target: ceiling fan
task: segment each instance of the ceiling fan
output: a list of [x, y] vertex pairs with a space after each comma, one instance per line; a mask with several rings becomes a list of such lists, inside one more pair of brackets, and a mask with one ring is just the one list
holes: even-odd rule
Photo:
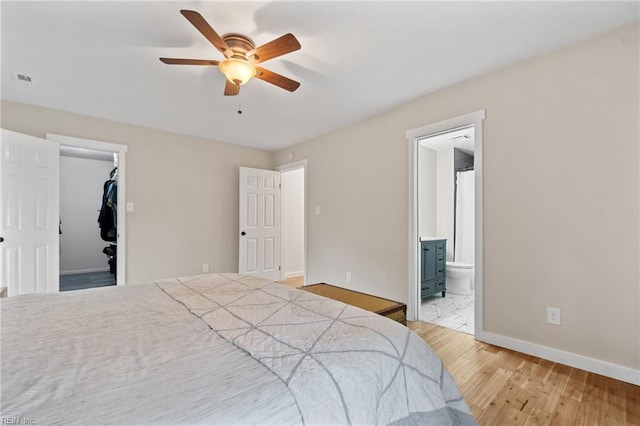
[[216, 32], [198, 12], [190, 10], [181, 10], [180, 13], [217, 49], [224, 55], [225, 59], [221, 61], [213, 60], [166, 58], [159, 58], [164, 64], [181, 65], [193, 65], [218, 66], [220, 70], [226, 77], [226, 83], [224, 92], [225, 96], [239, 95], [240, 86], [245, 84], [254, 77], [292, 92], [299, 87], [300, 83], [256, 65], [300, 49], [301, 46], [295, 36], [289, 33], [258, 47], [254, 43], [249, 37], [236, 33], [229, 33], [220, 37]]

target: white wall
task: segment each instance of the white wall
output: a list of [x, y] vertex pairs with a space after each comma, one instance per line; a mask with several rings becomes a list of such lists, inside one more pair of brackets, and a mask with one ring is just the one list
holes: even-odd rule
[[446, 260], [451, 261], [453, 260], [455, 214], [454, 213], [454, 189], [455, 185], [454, 164], [454, 147], [448, 147], [437, 151], [437, 187], [436, 228], [437, 236], [447, 239]]
[[304, 169], [301, 168], [281, 173], [281, 177], [283, 204], [282, 216], [284, 253], [283, 254], [283, 269], [285, 277], [300, 276], [304, 275]]
[[419, 232], [419, 236], [424, 237], [433, 237], [437, 236], [436, 226], [437, 186], [437, 155], [436, 151], [423, 145], [419, 145], [418, 162], [418, 210], [419, 216], [418, 220]]
[[96, 270], [109, 270], [108, 260], [102, 249], [109, 244], [101, 239], [97, 219], [102, 202], [103, 186], [104, 182], [109, 179], [109, 174], [113, 167], [113, 162], [90, 159], [60, 156], [60, 214], [62, 234], [60, 236], [60, 273], [79, 272], [86, 272]]
[[127, 214], [127, 259], [126, 283], [131, 284], [150, 283], [155, 279], [200, 274], [204, 263], [209, 263], [211, 272], [238, 272], [238, 194], [239, 166], [269, 169], [273, 167], [273, 153], [188, 136], [3, 100], [0, 115], [3, 128], [43, 138], [50, 133], [127, 145], [127, 199], [135, 204], [135, 211]]
[[[487, 74], [419, 99], [369, 119], [277, 152], [276, 164], [286, 164], [290, 154], [309, 160], [307, 195], [310, 209], [321, 206], [321, 216], [308, 216], [308, 282], [326, 282], [406, 302], [408, 275], [409, 167], [406, 131], [483, 109], [487, 111], [483, 127], [484, 307], [484, 329], [491, 333], [579, 355], [640, 371], [640, 189], [639, 26], [635, 24], [538, 58]], [[545, 324], [546, 306], [562, 308], [562, 326]], [[344, 272], [352, 271], [353, 281], [347, 284]]]

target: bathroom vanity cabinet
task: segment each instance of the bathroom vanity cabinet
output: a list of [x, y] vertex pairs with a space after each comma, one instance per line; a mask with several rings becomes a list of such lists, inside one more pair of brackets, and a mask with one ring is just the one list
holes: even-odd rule
[[446, 239], [430, 239], [421, 241], [420, 245], [421, 273], [421, 299], [424, 299], [437, 293], [441, 292], [444, 298], [446, 290]]

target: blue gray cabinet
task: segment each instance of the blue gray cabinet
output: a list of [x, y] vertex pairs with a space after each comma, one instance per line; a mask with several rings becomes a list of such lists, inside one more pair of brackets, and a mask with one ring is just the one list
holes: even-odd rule
[[421, 300], [440, 292], [444, 298], [446, 289], [446, 239], [440, 239], [434, 240], [421, 241], [420, 247], [421, 257]]

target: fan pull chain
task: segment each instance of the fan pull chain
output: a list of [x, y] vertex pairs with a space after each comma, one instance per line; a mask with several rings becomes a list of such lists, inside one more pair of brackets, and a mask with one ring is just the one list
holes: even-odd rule
[[238, 93], [238, 109], [237, 113], [240, 114], [244, 113], [243, 112], [241, 106], [241, 102], [240, 93]]

